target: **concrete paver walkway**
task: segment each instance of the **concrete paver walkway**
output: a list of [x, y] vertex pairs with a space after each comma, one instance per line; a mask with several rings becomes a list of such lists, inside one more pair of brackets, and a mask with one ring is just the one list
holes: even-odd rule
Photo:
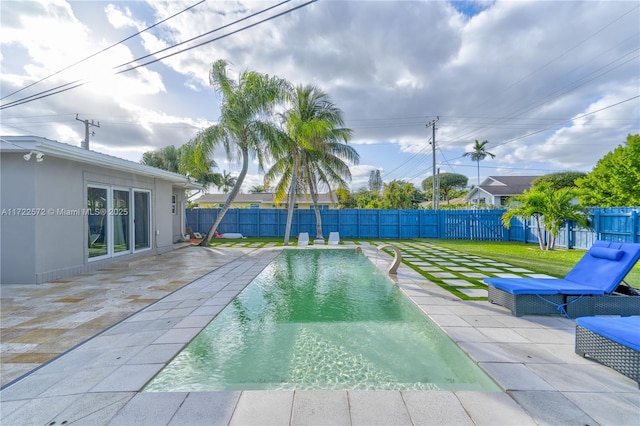
[[[513, 317], [507, 310], [484, 301], [462, 301], [403, 265], [395, 281], [399, 287], [503, 388], [505, 392], [383, 391], [282, 391], [204, 392], [150, 393], [140, 391], [146, 382], [157, 372], [278, 254], [281, 249], [223, 249], [215, 257], [227, 256], [216, 263], [199, 247], [184, 249], [211, 261], [208, 273], [113, 326], [2, 390], [0, 394], [1, 425], [109, 424], [113, 425], [240, 424], [585, 424], [636, 425], [640, 423], [640, 393], [636, 383], [612, 370], [573, 353], [575, 321], [560, 317]], [[45, 292], [22, 290], [21, 296], [13, 299], [25, 305], [37, 306], [39, 297], [61, 298], [52, 285]], [[371, 246], [362, 245], [364, 252], [385, 271], [391, 259]], [[124, 295], [140, 300], [147, 298], [144, 292]], [[147, 269], [142, 264], [134, 270], [140, 274], [155, 264], [151, 260]], [[169, 256], [187, 253], [180, 250]], [[155, 273], [146, 275], [151, 282]]]

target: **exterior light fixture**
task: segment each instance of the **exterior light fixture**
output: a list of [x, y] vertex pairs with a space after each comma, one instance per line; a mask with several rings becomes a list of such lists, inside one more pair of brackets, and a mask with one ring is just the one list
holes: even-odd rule
[[26, 153], [23, 157], [25, 161], [30, 161], [31, 158], [34, 153], [36, 156], [36, 161], [38, 162], [42, 162], [44, 158], [45, 154], [41, 152], [37, 151], [32, 151], [27, 154]]

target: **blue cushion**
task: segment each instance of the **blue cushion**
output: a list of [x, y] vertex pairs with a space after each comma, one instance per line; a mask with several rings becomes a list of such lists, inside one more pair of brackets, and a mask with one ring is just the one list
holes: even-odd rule
[[499, 289], [515, 295], [524, 294], [537, 294], [541, 295], [550, 294], [581, 295], [603, 295], [604, 291], [598, 286], [586, 285], [563, 279], [550, 278], [546, 279], [534, 278], [485, 278], [483, 281]]
[[624, 255], [625, 251], [610, 248], [598, 247], [593, 247], [589, 250], [589, 254], [594, 257], [599, 258], [615, 261], [619, 261]]
[[576, 324], [593, 332], [613, 341], [636, 351], [640, 352], [640, 316], [631, 316], [629, 317], [582, 317], [576, 319]]

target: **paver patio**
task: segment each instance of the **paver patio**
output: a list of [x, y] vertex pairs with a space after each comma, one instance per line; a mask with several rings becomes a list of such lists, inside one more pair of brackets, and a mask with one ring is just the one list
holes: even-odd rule
[[[2, 344], [3, 384], [5, 371], [16, 377], [51, 357], [46, 354], [63, 354], [0, 391], [0, 424], [12, 425], [109, 424], [115, 425], [222, 424], [625, 424], [640, 425], [640, 392], [636, 383], [614, 371], [573, 353], [575, 321], [561, 317], [512, 317], [507, 310], [484, 301], [462, 301], [408, 267], [401, 266], [395, 283], [506, 391], [502, 392], [386, 391], [270, 391], [153, 393], [139, 392], [149, 378], [155, 374], [279, 253], [282, 248], [215, 248], [188, 247], [146, 261], [123, 265], [70, 280], [38, 286], [2, 287]], [[384, 271], [392, 258], [364, 243], [363, 252]], [[6, 355], [29, 360], [27, 354], [35, 354], [30, 362], [4, 362]]]

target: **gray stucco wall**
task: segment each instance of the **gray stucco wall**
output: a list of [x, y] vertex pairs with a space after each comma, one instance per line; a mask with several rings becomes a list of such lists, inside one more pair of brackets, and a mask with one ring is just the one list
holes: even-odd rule
[[[33, 216], [1, 216], [1, 260], [0, 283], [38, 283], [50, 281], [101, 268], [116, 261], [129, 260], [172, 250], [174, 230], [173, 226], [174, 216], [171, 212], [171, 197], [173, 190], [171, 182], [48, 156], [40, 164], [32, 160], [26, 163], [21, 154], [3, 153], [1, 159], [1, 208], [36, 208], [48, 214]], [[87, 236], [89, 231], [87, 216], [63, 214], [63, 211], [81, 211], [86, 208], [87, 187], [92, 184], [122, 188], [131, 188], [151, 191], [151, 249], [97, 260], [88, 260]]]
[[23, 154], [3, 153], [0, 157], [0, 171], [2, 178], [0, 182], [0, 209], [4, 212], [0, 218], [0, 282], [25, 283], [31, 283], [35, 281], [36, 255], [35, 234], [36, 236], [35, 217], [27, 215], [28, 211], [19, 211], [15, 209], [31, 209], [35, 207], [35, 161], [27, 162], [22, 158]]

